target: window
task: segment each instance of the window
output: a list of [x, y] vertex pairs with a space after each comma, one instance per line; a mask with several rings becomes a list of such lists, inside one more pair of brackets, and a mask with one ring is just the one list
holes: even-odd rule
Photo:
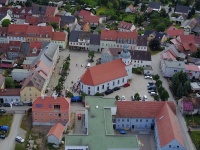
[[49, 113], [50, 116], [52, 116], [52, 113]]
[[174, 72], [177, 72], [177, 70], [174, 70]]
[[171, 148], [171, 145], [169, 145], [169, 148]]
[[102, 89], [104, 89], [104, 85], [102, 85]]
[[140, 119], [140, 122], [142, 122], [142, 119]]
[[138, 122], [138, 119], [136, 119], [136, 122]]
[[120, 119], [118, 119], [118, 122], [120, 122]]
[[97, 91], [99, 91], [99, 85], [97, 88]]
[[34, 113], [35, 116], [37, 116], [37, 113]]
[[127, 119], [127, 122], [129, 122], [129, 119]]
[[123, 77], [122, 82], [124, 82], [124, 78]]
[[60, 110], [60, 105], [54, 105], [54, 110]]
[[124, 124], [122, 124], [122, 127], [124, 127]]
[[147, 128], [147, 124], [146, 123], [145, 128]]
[[43, 116], [43, 113], [41, 113], [41, 116]]
[[122, 119], [122, 122], [124, 122], [124, 119]]
[[31, 88], [29, 88], [29, 91], [31, 91]]
[[63, 116], [66, 116], [66, 113], [64, 113]]
[[146, 119], [146, 122], [148, 122], [148, 119]]
[[179, 148], [179, 146], [176, 147]]
[[113, 80], [113, 85], [114, 87], [115, 83]]
[[120, 81], [121, 80], [118, 80], [118, 85]]
[[152, 119], [152, 122], [154, 122], [154, 119]]

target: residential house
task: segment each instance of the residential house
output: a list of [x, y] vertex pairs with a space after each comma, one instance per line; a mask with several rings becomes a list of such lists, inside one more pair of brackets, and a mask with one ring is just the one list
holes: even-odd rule
[[99, 53], [100, 49], [100, 35], [95, 34], [91, 34], [90, 37], [90, 39], [89, 50], [94, 51], [98, 51]]
[[131, 3], [125, 10], [125, 12], [129, 13], [133, 13], [137, 11]]
[[0, 27], [0, 43], [8, 43], [7, 37], [8, 27]]
[[37, 26], [39, 22], [39, 17], [33, 16], [26, 16], [25, 21], [24, 25], [25, 24]]
[[133, 32], [131, 31], [135, 30], [135, 26], [131, 23], [126, 22], [122, 21], [121, 21], [118, 26], [118, 31], [127, 32]]
[[197, 22], [195, 18], [188, 20], [186, 20], [180, 27], [184, 29], [184, 31], [189, 32], [187, 33], [191, 33], [194, 27], [196, 26]]
[[77, 25], [77, 21], [76, 17], [72, 16], [61, 16], [61, 23], [60, 21], [61, 30], [63, 28], [67, 29], [68, 27], [71, 32], [75, 27], [76, 23]]
[[70, 119], [70, 100], [67, 98], [63, 97], [59, 97], [53, 96], [55, 97], [51, 97], [41, 96], [43, 97], [38, 97], [33, 101], [32, 112], [32, 124], [35, 125], [54, 125], [58, 123], [60, 123], [65, 126], [66, 126], [68, 122]]
[[52, 16], [39, 16], [38, 19], [38, 24], [41, 23], [47, 23], [45, 24], [50, 25], [51, 23], [55, 23], [59, 26], [57, 27], [60, 28], [60, 24], [61, 18], [60, 17]]
[[5, 56], [4, 59], [1, 59], [0, 64], [0, 68], [7, 69], [13, 69], [15, 61], [13, 60], [8, 60]]
[[87, 16], [93, 15], [90, 11], [84, 10], [82, 9], [79, 13], [79, 15], [78, 13], [79, 18], [83, 19], [86, 15]]
[[26, 69], [13, 69], [12, 72], [12, 78], [14, 81], [21, 82], [27, 78], [30, 74], [30, 70]]
[[177, 72], [181, 71], [185, 72], [185, 63], [182, 61], [175, 61], [169, 60], [165, 60], [160, 62], [162, 63], [160, 64], [162, 75], [165, 77], [169, 77], [169, 78], [173, 77], [173, 75]]
[[175, 10], [174, 8], [174, 13], [177, 14], [183, 14], [187, 16], [188, 16], [188, 15], [190, 11], [190, 7], [188, 6], [176, 5]]
[[31, 16], [32, 14], [32, 8], [30, 7], [15, 7], [11, 9], [12, 13], [11, 16], [12, 18], [21, 19], [25, 19], [27, 15], [28, 16]]
[[8, 41], [18, 41], [25, 42], [26, 40], [26, 35], [27, 37], [26, 33], [29, 26], [27, 25], [22, 25], [10, 24], [8, 27], [8, 31], [7, 35]]
[[188, 77], [191, 79], [199, 79], [200, 74], [200, 70], [199, 66], [192, 64], [186, 64], [185, 67], [185, 72], [186, 72]]
[[[85, 124], [83, 126], [82, 131], [86, 134], [78, 135], [71, 135], [67, 134], [65, 138], [65, 150], [79, 150], [77, 149], [85, 150], [89, 149], [94, 150], [112, 150], [116, 149], [125, 150], [137, 150], [141, 149], [140, 146], [139, 140], [138, 140], [136, 135], [119, 135], [114, 133], [116, 133], [112, 121], [115, 120], [116, 110], [116, 100], [113, 98], [104, 98], [96, 96], [88, 96], [84, 99], [86, 99], [86, 108], [84, 114], [82, 114], [82, 120]], [[96, 129], [98, 124], [98, 130]], [[131, 110], [133, 109], [132, 107]]]
[[89, 23], [91, 27], [95, 27], [99, 26], [100, 23], [102, 23], [102, 21], [100, 21], [100, 17], [99, 16], [88, 15], [84, 16], [83, 20], [82, 18], [81, 21], [84, 22], [88, 22]]
[[183, 97], [179, 100], [178, 101], [178, 107], [182, 114], [189, 115], [199, 114], [200, 108], [200, 97]]
[[180, 60], [181, 61], [185, 61], [186, 55], [183, 53], [178, 52], [178, 51], [174, 45], [170, 45], [172, 46], [167, 47], [163, 52], [161, 55], [161, 61], [164, 60], [175, 61]]
[[176, 115], [176, 107], [174, 103], [172, 102], [157, 102], [151, 101], [147, 102], [129, 101], [117, 101], [116, 104], [117, 109], [116, 112], [116, 129], [120, 130], [122, 129], [138, 131], [141, 133], [145, 132], [147, 133], [154, 129], [155, 140], [156, 148], [160, 150], [172, 149], [181, 150], [186, 150], [182, 137], [179, 126], [178, 119]]
[[0, 75], [0, 90], [4, 89], [5, 87], [5, 78], [1, 73]]
[[21, 101], [20, 98], [20, 89], [14, 88], [16, 89], [1, 89], [0, 92], [0, 102], [3, 103], [17, 103]]
[[134, 50], [136, 48], [138, 36], [137, 32], [135, 30], [132, 32], [124, 32], [113, 30], [102, 30], [100, 40], [100, 51], [101, 51], [106, 48], [122, 48], [124, 44], [124, 42], [127, 42], [128, 48], [130, 50]]
[[131, 51], [132, 66], [133, 68], [142, 67], [150, 67], [152, 66], [151, 59], [151, 53], [150, 51], [146, 51], [134, 50], [135, 51]]
[[0, 4], [3, 6], [4, 6], [8, 5], [9, 1], [10, 0], [0, 0]]
[[9, 41], [9, 46], [7, 50], [7, 58], [10, 60], [15, 60], [19, 55], [21, 45], [21, 41]]
[[32, 7], [32, 15], [35, 16], [39, 17], [40, 16], [55, 16], [56, 13], [58, 13], [58, 8], [57, 7], [49, 6], [43, 6], [35, 4], [33, 4]]
[[161, 44], [165, 44], [167, 40], [167, 37], [165, 33], [158, 32], [156, 31], [146, 30], [144, 34], [145, 37], [147, 37], [147, 42], [148, 42], [153, 39], [158, 39], [156, 40], [160, 41]]
[[34, 41], [46, 41], [50, 42], [52, 38], [53, 33], [53, 29], [52, 26], [28, 26], [27, 30], [26, 31], [26, 40], [27, 42]]
[[161, 8], [161, 2], [149, 2], [148, 9], [147, 7], [148, 12], [155, 11], [160, 12]]
[[147, 37], [145, 36], [138, 36], [137, 44], [137, 48], [136, 46], [135, 50], [143, 51], [147, 51], [148, 50]]
[[171, 26], [166, 30], [165, 31], [165, 32], [168, 36], [170, 38], [175, 38], [181, 35], [184, 35], [184, 30], [183, 29], [179, 29], [173, 26]]
[[55, 16], [59, 11], [58, 12], [58, 7], [48, 6], [46, 8], [45, 16]]
[[[109, 89], [113, 89], [115, 87], [123, 86], [124, 84], [128, 82], [129, 78], [130, 80], [132, 76], [132, 69], [131, 58], [131, 54], [128, 52], [127, 45], [124, 45], [124, 49], [123, 50], [120, 54], [120, 58], [112, 61], [108, 62], [95, 66], [87, 68], [86, 72], [82, 75], [80, 79], [80, 83], [81, 91], [89, 95], [95, 95], [97, 92], [102, 93]], [[103, 73], [103, 77], [102, 75]]]
[[170, 17], [171, 21], [173, 21], [177, 24], [179, 25], [183, 24], [186, 19], [187, 19], [187, 15], [183, 14], [175, 14], [175, 15]]
[[200, 35], [200, 15], [196, 16], [198, 17], [195, 17], [197, 23], [192, 30], [192, 34], [193, 33], [198, 36]]
[[53, 32], [52, 38], [52, 42], [58, 44], [60, 49], [66, 49], [67, 44], [68, 40], [68, 34], [65, 32]]
[[172, 39], [171, 41], [177, 49], [178, 51], [183, 53], [188, 54], [195, 53], [197, 50], [197, 46], [196, 48], [195, 42], [194, 35], [182, 35], [178, 36], [176, 39]]
[[50, 143], [54, 144], [59, 145], [62, 139], [64, 130], [65, 130], [65, 126], [61, 125], [63, 124], [58, 123], [54, 125], [53, 125], [47, 135], [47, 142]]

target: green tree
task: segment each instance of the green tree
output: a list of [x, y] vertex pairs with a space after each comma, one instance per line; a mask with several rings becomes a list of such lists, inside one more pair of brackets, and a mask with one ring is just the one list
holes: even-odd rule
[[150, 40], [149, 44], [149, 48], [153, 51], [160, 50], [161, 49], [160, 45], [160, 41], [156, 39], [151, 39], [153, 40]]
[[31, 7], [32, 5], [32, 1], [31, 0], [27, 0], [25, 4], [26, 7]]
[[200, 58], [200, 49], [198, 49], [197, 52], [191, 54], [192, 57]]
[[73, 92], [72, 94], [69, 90], [66, 94], [66, 97], [72, 98], [73, 96]]
[[139, 4], [139, 0], [135, 0], [134, 2], [134, 6], [137, 6]]
[[88, 51], [88, 59], [89, 57], [92, 61], [95, 56], [95, 52], [93, 51]]
[[140, 11], [143, 11], [143, 13], [146, 9], [147, 8], [144, 2], [143, 2], [141, 6]]
[[161, 100], [160, 99], [159, 95], [155, 94], [154, 96], [154, 100], [157, 101]]
[[111, 9], [112, 7], [113, 9], [113, 4], [110, 2], [108, 2], [107, 5], [107, 7]]
[[119, 95], [116, 95], [115, 98], [116, 100], [120, 100], [120, 99]]
[[8, 19], [4, 19], [2, 22], [2, 27], [8, 27], [9, 25], [10, 24], [11, 24], [10, 20]]
[[118, 0], [113, 0], [113, 5], [117, 10], [119, 8], [119, 4]]
[[55, 22], [53, 22], [49, 24], [55, 29], [53, 30], [57, 30], [59, 27], [57, 23]]
[[196, 10], [200, 10], [200, 0], [196, 0], [195, 5]]
[[5, 87], [8, 88], [14, 88], [14, 80], [10, 77], [6, 77], [5, 80]]
[[163, 7], [160, 12], [160, 16], [163, 18], [169, 17], [168, 16], [168, 14], [167, 14], [165, 9]]
[[161, 94], [158, 95], [160, 95], [160, 99], [163, 101], [164, 101], [168, 100], [169, 96], [169, 93], [165, 90], [163, 90]]
[[158, 79], [159, 81], [159, 77], [160, 78], [158, 74], [152, 76], [153, 80], [157, 81]]
[[156, 83], [156, 87], [158, 87], [162, 86], [162, 81], [161, 80], [157, 80]]
[[140, 93], [137, 93], [134, 95], [134, 99], [139, 101], [140, 99], [141, 101], [141, 98], [139, 94]]
[[176, 95], [178, 97], [182, 97], [184, 94], [185, 93], [182, 85], [183, 84], [179, 84]]
[[160, 23], [156, 26], [156, 30], [159, 32], [163, 32], [164, 31], [166, 27], [164, 23]]

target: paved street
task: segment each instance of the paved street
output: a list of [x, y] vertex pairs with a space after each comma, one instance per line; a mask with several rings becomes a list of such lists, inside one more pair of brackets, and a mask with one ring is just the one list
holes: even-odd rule
[[[188, 131], [184, 118], [180, 112], [181, 111], [177, 110], [177, 115], [179, 122], [182, 135], [185, 145], [185, 146], [187, 149], [188, 150], [194, 150], [196, 149], [193, 143], [192, 142], [190, 137], [187, 131]], [[158, 54], [152, 56], [152, 63], [154, 74], [158, 74], [163, 83], [163, 87], [168, 91], [169, 95], [169, 99], [170, 101], [174, 101], [175, 103], [175, 101], [169, 89], [168, 83], [166, 79], [162, 76], [159, 66], [160, 62], [160, 54], [162, 53], [158, 53]]]
[[3, 150], [14, 150], [15, 146], [15, 137], [18, 135], [22, 137], [23, 138], [25, 138], [26, 131], [22, 130], [20, 127], [21, 122], [23, 115], [24, 114], [15, 114], [13, 120], [9, 135], [9, 136], [5, 138], [7, 139], [2, 140], [1, 138], [0, 143], [0, 149]]

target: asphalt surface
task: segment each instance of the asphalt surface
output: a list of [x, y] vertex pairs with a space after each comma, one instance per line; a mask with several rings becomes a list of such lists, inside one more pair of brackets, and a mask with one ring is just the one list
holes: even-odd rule
[[9, 136], [5, 138], [7, 139], [2, 140], [4, 139], [0, 139], [0, 150], [14, 150], [15, 146], [15, 137], [18, 135], [22, 137], [22, 138], [26, 138], [25, 137], [26, 132], [20, 128], [21, 121], [23, 116], [23, 114], [15, 114], [13, 118], [13, 120], [9, 135]]
[[[196, 149], [188, 133], [188, 129], [187, 128], [186, 123], [183, 116], [180, 112], [181, 111], [177, 110], [177, 117], [179, 122], [180, 128], [180, 129], [182, 136], [185, 146], [186, 149], [189, 150], [196, 150]], [[170, 90], [169, 87], [167, 80], [162, 76], [161, 71], [159, 67], [160, 63], [160, 54], [162, 53], [158, 53], [158, 54], [152, 56], [152, 65], [154, 73], [154, 74], [158, 74], [163, 83], [163, 87], [167, 90], [169, 94], [169, 99], [167, 100], [171, 101], [176, 102], [172, 95]]]

